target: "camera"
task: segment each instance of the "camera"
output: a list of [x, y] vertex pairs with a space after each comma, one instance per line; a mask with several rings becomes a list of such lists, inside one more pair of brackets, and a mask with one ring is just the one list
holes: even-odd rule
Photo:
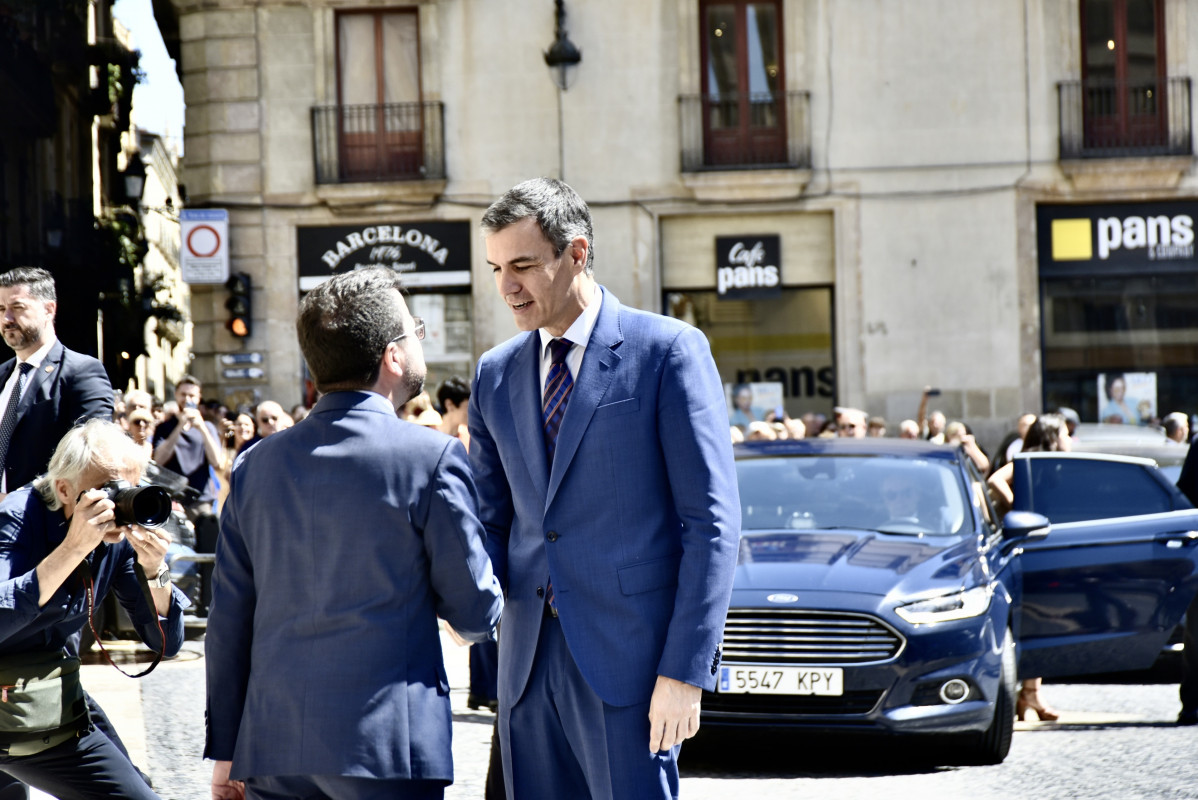
[[166, 523], [170, 516], [172, 508], [171, 495], [164, 489], [157, 486], [132, 486], [128, 481], [118, 480], [106, 484], [101, 488], [115, 505], [115, 514], [114, 525], [122, 526], [134, 524], [150, 528], [160, 527]]

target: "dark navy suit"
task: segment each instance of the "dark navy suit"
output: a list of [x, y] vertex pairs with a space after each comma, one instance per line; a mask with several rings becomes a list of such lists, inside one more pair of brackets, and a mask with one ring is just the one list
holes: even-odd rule
[[207, 758], [232, 761], [232, 779], [260, 776], [341, 776], [358, 779], [452, 782], [451, 710], [437, 617], [447, 620], [466, 640], [481, 641], [491, 636], [504, 602], [484, 549], [476, 497], [464, 447], [456, 438], [398, 419], [389, 401], [377, 393], [344, 391], [323, 396], [306, 419], [242, 452], [232, 470], [231, 489], [222, 511], [212, 606], [206, 637], [208, 701]]
[[[50, 350], [40, 366], [29, 375], [29, 382], [20, 400], [17, 425], [13, 432], [4, 468], [7, 488], [12, 491], [31, 481], [45, 470], [51, 456], [59, 441], [76, 423], [92, 418], [110, 419], [113, 411], [113, 390], [102, 364], [97, 359], [68, 349], [58, 341]], [[12, 358], [0, 365], [0, 387], [6, 382], [16, 367], [16, 359]]]
[[[580, 680], [602, 705], [558, 707], [563, 726], [593, 744], [606, 735], [608, 764], [579, 764], [589, 792], [622, 798], [661, 797], [676, 791], [676, 764], [660, 765], [649, 751], [648, 705], [658, 674], [712, 690], [736, 561], [740, 512], [723, 389], [704, 334], [683, 322], [621, 306], [613, 295], [602, 289], [601, 304], [561, 425], [551, 471], [542, 434], [539, 333], [526, 331], [484, 355], [479, 362], [470, 401], [471, 456], [493, 565], [508, 594], [499, 646], [500, 731], [509, 796], [534, 800], [538, 793], [575, 791], [578, 783], [521, 785], [521, 760], [553, 758], [537, 739], [542, 732], [512, 723], [513, 708], [552, 701], [524, 695], [542, 661], [569, 654]], [[566, 675], [548, 675], [549, 691], [582, 691]], [[550, 575], [559, 617], [550, 621], [545, 612], [545, 592]], [[540, 771], [570, 770], [550, 761]], [[614, 750], [629, 746], [627, 759]]]

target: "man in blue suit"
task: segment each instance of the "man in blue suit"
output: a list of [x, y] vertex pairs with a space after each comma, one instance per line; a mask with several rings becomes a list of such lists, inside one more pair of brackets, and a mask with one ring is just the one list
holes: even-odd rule
[[740, 511], [722, 386], [704, 334], [682, 322], [625, 307], [592, 277], [592, 226], [588, 207], [570, 187], [553, 179], [538, 179], [519, 184], [490, 207], [482, 218], [487, 254], [499, 291], [523, 333], [485, 354], [478, 364], [469, 412], [470, 450], [492, 562], [508, 596], [500, 642], [499, 724], [507, 793], [510, 800], [553, 798], [660, 798], [678, 795], [677, 753], [680, 743], [698, 730], [701, 689], [713, 689], [736, 558]]
[[491, 637], [504, 601], [487, 557], [465, 448], [453, 437], [398, 419], [396, 409], [422, 389], [426, 370], [420, 343], [425, 326], [406, 309], [397, 273], [379, 268], [337, 275], [306, 295], [297, 320], [300, 346], [318, 389], [324, 395], [303, 423], [264, 439], [241, 455], [234, 466], [217, 548], [213, 603], [207, 631], [208, 740], [204, 756], [214, 759], [213, 798], [240, 797], [240, 783], [250, 798], [439, 798], [452, 779], [450, 691], [441, 655], [438, 615], [469, 641]]

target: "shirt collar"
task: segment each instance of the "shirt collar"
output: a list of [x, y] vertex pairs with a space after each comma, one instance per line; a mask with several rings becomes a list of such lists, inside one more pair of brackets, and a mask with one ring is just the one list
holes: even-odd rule
[[28, 358], [23, 361], [18, 358], [18, 364], [23, 363], [28, 363], [35, 369], [37, 369], [57, 342], [56, 336], [51, 336], [48, 341]]
[[584, 347], [589, 340], [592, 331], [597, 321], [602, 301], [602, 293], [598, 283], [594, 283], [594, 294], [591, 300], [582, 312], [564, 333], [561, 337], [555, 337], [543, 328], [538, 329], [540, 340], [542, 357], [544, 357], [548, 347], [549, 342], [556, 338], [561, 338]]

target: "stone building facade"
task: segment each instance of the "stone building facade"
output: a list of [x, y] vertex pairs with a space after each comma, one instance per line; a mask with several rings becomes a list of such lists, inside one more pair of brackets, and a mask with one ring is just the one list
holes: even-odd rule
[[[1193, 409], [1198, 366], [1198, 268], [1186, 222], [1196, 212], [1190, 76], [1198, 60], [1198, 0], [566, 0], [561, 28], [550, 0], [354, 0], [154, 0], [157, 19], [180, 66], [187, 103], [185, 178], [192, 205], [229, 209], [232, 266], [255, 280], [254, 333], [237, 341], [224, 328], [224, 289], [193, 287], [196, 370], [230, 400], [270, 397], [287, 404], [304, 398], [304, 374], [292, 324], [301, 292], [332, 270], [383, 262], [408, 272], [414, 309], [430, 320], [430, 382], [469, 370], [477, 355], [515, 332], [509, 314], [495, 291], [477, 227], [483, 208], [510, 185], [537, 174], [563, 177], [591, 203], [596, 223], [596, 274], [624, 303], [683, 316], [707, 332], [727, 383], [757, 382], [792, 415], [853, 404], [892, 421], [914, 415], [922, 386], [938, 386], [942, 411], [971, 424], [984, 442], [995, 442], [1020, 413], [1065, 404], [1096, 420], [1116, 375], [1153, 402], [1143, 415]], [[243, 350], [263, 353], [265, 377], [255, 382], [223, 379], [218, 356]], [[579, 63], [550, 69], [543, 56], [562, 29], [581, 54]]]

